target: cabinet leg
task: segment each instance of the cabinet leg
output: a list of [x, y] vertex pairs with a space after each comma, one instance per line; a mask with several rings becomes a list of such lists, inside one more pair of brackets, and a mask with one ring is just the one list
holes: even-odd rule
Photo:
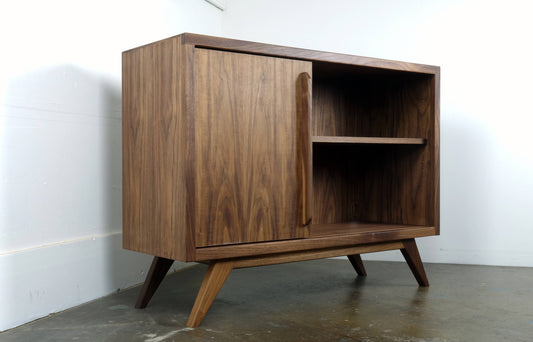
[[175, 261], [173, 260], [155, 256], [140, 293], [137, 300], [135, 307], [140, 309], [145, 308], [160, 284], [173, 263]]
[[353, 255], [349, 255], [347, 256], [349, 260], [356, 272], [357, 272], [358, 276], [366, 276], [367, 274], [363, 263], [360, 254], [355, 254]]
[[199, 326], [224, 283], [233, 268], [233, 262], [229, 261], [224, 262], [215, 262], [211, 263], [208, 269], [203, 281], [192, 310], [187, 323], [187, 327], [195, 328]]
[[416, 243], [414, 239], [402, 240], [404, 248], [400, 250], [409, 266], [419, 285], [423, 287], [428, 287], [429, 283], [425, 273], [424, 269], [418, 250]]

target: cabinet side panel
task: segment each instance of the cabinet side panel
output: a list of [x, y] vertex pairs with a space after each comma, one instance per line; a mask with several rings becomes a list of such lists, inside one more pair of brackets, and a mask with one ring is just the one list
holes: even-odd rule
[[186, 215], [185, 221], [182, 223], [186, 230], [180, 233], [180, 246], [185, 245], [186, 255], [187, 261], [196, 261], [195, 231], [196, 223], [195, 213], [196, 193], [196, 166], [195, 143], [195, 112], [194, 89], [194, 45], [184, 43], [182, 39], [182, 44], [180, 50], [180, 101], [181, 121], [179, 142], [182, 147], [181, 151], [183, 158], [179, 160], [185, 177], [183, 185], [178, 191], [181, 191], [180, 198], [185, 202], [184, 207]]
[[305, 237], [309, 231], [298, 221], [297, 212], [296, 117], [296, 78], [303, 72], [311, 73], [311, 64], [307, 62], [202, 49], [195, 49], [195, 112], [196, 190], [195, 209], [196, 247], [288, 239]]
[[180, 77], [179, 73], [180, 57], [180, 38], [172, 38], [123, 53], [123, 240], [123, 246], [128, 249], [177, 260], [186, 260], [185, 241], [185, 193], [183, 164], [184, 148], [180, 139], [183, 128], [183, 117], [180, 105]]
[[432, 187], [434, 190], [433, 209], [434, 217], [434, 225], [436, 229], [436, 235], [440, 234], [440, 68], [435, 74], [433, 79], [434, 85], [434, 120], [433, 125], [434, 129], [433, 140], [428, 143], [433, 150], [434, 157], [432, 167], [434, 175], [432, 179]]

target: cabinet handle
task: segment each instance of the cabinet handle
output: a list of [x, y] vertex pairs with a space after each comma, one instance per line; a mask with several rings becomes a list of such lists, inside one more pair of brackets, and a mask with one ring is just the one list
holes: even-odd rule
[[297, 166], [298, 182], [297, 186], [298, 196], [298, 209], [300, 212], [300, 224], [306, 226], [311, 224], [312, 198], [312, 147], [311, 124], [312, 88], [310, 75], [306, 72], [299, 74], [296, 83], [296, 134]]

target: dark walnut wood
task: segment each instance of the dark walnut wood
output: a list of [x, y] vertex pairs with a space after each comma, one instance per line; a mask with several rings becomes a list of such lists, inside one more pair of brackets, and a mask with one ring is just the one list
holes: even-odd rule
[[193, 307], [187, 323], [187, 327], [195, 327], [199, 326], [224, 283], [233, 268], [233, 261], [222, 262], [215, 262], [210, 264], [203, 281]]
[[154, 257], [154, 258], [149, 271], [138, 298], [135, 308], [145, 308], [167, 273], [174, 261], [174, 260], [158, 257]]
[[[324, 62], [314, 64], [313, 109], [314, 159], [314, 196], [315, 212], [314, 223], [329, 223], [355, 221], [434, 226], [438, 229], [438, 222], [435, 209], [435, 175], [438, 163], [438, 154], [435, 150], [435, 91], [433, 87], [434, 74], [415, 74], [401, 71], [365, 69], [360, 66], [333, 66]], [[404, 146], [373, 146], [378, 143]], [[337, 146], [332, 146], [334, 142], [346, 142]]]
[[[401, 241], [392, 242], [351, 247], [340, 247], [274, 254], [264, 256], [226, 259], [214, 261], [209, 267], [202, 284], [187, 324], [188, 327], [197, 327], [201, 322], [232, 269], [261, 266], [294, 262], [349, 255], [356, 260], [360, 253], [367, 253], [398, 249], [405, 245]], [[359, 257], [360, 264], [355, 266], [358, 274], [366, 276], [366, 272]]]
[[418, 283], [422, 287], [428, 287], [429, 283], [426, 275], [424, 269], [423, 264], [420, 257], [416, 243], [414, 239], [403, 240], [403, 248], [401, 248], [401, 252], [409, 266]]
[[267, 56], [272, 56], [290, 58], [320, 62], [328, 62], [332, 64], [339, 65], [345, 64], [350, 65], [363, 66], [369, 69], [379, 68], [379, 69], [407, 71], [421, 73], [434, 74], [439, 72], [440, 68], [436, 66], [426, 65], [397, 61], [342, 54], [274, 45], [231, 39], [208, 36], [189, 33], [185, 33], [178, 36], [172, 37], [167, 39], [174, 39], [181, 37], [186, 44], [222, 50], [242, 52]]
[[367, 274], [363, 263], [360, 254], [355, 254], [353, 255], [349, 255], [347, 256], [354, 269], [359, 276], [367, 276]]
[[426, 140], [422, 138], [394, 138], [372, 137], [356, 137], [334, 136], [312, 136], [312, 143], [323, 144], [409, 144], [422, 145], [426, 143]]
[[296, 144], [297, 153], [296, 158], [298, 175], [297, 184], [297, 206], [296, 204], [297, 215], [300, 219], [300, 225], [307, 226], [312, 222], [312, 207], [313, 209], [312, 198], [313, 194], [312, 187], [313, 182], [312, 175], [312, 143], [311, 129], [312, 91], [311, 76], [306, 72], [299, 75], [296, 82], [296, 119], [297, 139]]
[[[308, 160], [309, 142], [297, 145], [299, 119], [295, 117], [298, 75], [311, 72], [311, 62], [234, 53], [204, 49], [195, 49], [195, 107], [196, 187], [195, 234], [197, 247], [301, 238], [308, 236], [303, 220], [298, 221], [296, 210], [306, 203], [296, 201], [302, 191], [298, 189], [302, 176], [297, 174], [298, 151], [299, 147], [306, 153], [304, 160]], [[304, 116], [309, 117], [309, 108]]]
[[400, 249], [420, 286], [428, 283], [414, 238], [440, 234], [439, 201], [439, 146], [440, 68], [433, 66], [255, 43], [186, 33], [127, 51], [123, 55], [123, 214], [124, 248], [154, 255], [155, 258], [136, 306], [145, 307], [174, 260], [206, 262], [210, 265], [187, 324], [191, 328], [199, 325], [232, 269], [347, 255], [358, 275], [367, 275], [359, 254], [395, 249]]
[[346, 223], [330, 224], [311, 224], [309, 237], [305, 239], [299, 239], [248, 244], [242, 244], [201, 248], [197, 249], [196, 254], [197, 260], [201, 261], [235, 257], [252, 256], [256, 256], [274, 253], [283, 253], [293, 251], [334, 247], [356, 245], [400, 240], [435, 235], [435, 227], [379, 224], [374, 224], [351, 222]]
[[186, 64], [181, 53], [181, 37], [163, 41], [123, 53], [123, 127], [122, 132], [123, 164], [123, 244], [124, 248], [178, 260], [188, 260], [187, 254], [191, 252], [186, 243], [187, 239], [186, 190], [184, 165], [186, 165], [187, 131], [185, 125], [184, 103], [186, 103], [185, 89], [178, 86], [184, 83], [181, 71]]

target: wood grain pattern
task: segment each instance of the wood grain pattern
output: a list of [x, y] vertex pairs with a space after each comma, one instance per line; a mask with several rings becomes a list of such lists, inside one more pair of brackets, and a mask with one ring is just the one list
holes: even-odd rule
[[[348, 247], [341, 247], [283, 253], [255, 257], [251, 256], [240, 258], [221, 260], [217, 260], [210, 263], [196, 299], [186, 326], [193, 328], [199, 326], [230, 273], [234, 269], [278, 264], [311, 260], [334, 257], [345, 255], [358, 256], [363, 253], [368, 253], [398, 249], [404, 247], [403, 241], [396, 241], [382, 243]], [[363, 272], [366, 274], [362, 262], [358, 272]]]
[[305, 237], [308, 232], [297, 223], [296, 210], [297, 206], [296, 123], [295, 112], [296, 90], [295, 83], [299, 73], [311, 73], [311, 63], [203, 49], [195, 49], [195, 118], [196, 174], [195, 230], [197, 247], [299, 238]]
[[196, 248], [195, 239], [196, 218], [194, 214], [195, 213], [196, 193], [196, 153], [195, 140], [195, 118], [196, 114], [195, 110], [194, 91], [194, 55], [195, 47], [189, 44], [185, 44], [182, 40], [182, 45], [180, 51], [180, 58], [183, 62], [180, 71], [181, 77], [178, 91], [181, 93], [181, 112], [184, 119], [182, 134], [177, 148], [183, 150], [184, 158], [184, 164], [180, 166], [184, 171], [185, 175], [185, 198], [186, 202], [185, 206], [186, 210], [185, 227], [177, 227], [177, 229], [185, 229], [184, 241], [180, 242], [180, 245], [185, 244], [186, 252], [186, 261], [192, 261], [196, 260], [194, 253]]
[[295, 262], [350, 255], [392, 250], [402, 248], [403, 245], [401, 241], [395, 241], [391, 242], [388, 242], [347, 247], [340, 247], [310, 250], [276, 254], [272, 254], [263, 256], [238, 258], [236, 259], [230, 259], [232, 263], [232, 268], [243, 268]]
[[422, 261], [420, 257], [416, 243], [414, 239], [410, 239], [402, 242], [403, 244], [403, 248], [401, 248], [401, 252], [417, 281], [420, 286], [424, 287], [428, 287], [429, 283], [424, 269]]
[[207, 271], [196, 299], [187, 323], [187, 327], [192, 327], [190, 328], [198, 327], [205, 316], [211, 305], [233, 268], [233, 261], [228, 261], [226, 262], [215, 262], [210, 265]]
[[440, 68], [436, 67], [436, 69], [431, 85], [433, 88], [432, 94], [433, 100], [433, 121], [432, 125], [433, 133], [432, 139], [429, 143], [430, 152], [433, 156], [429, 165], [431, 177], [430, 184], [432, 191], [433, 189], [432, 207], [428, 208], [432, 211], [432, 213], [437, 236], [440, 234]]
[[199, 248], [196, 249], [196, 257], [198, 261], [205, 260], [212, 260], [238, 257], [264, 255], [267, 254], [337, 247], [344, 246], [351, 246], [361, 244], [401, 240], [434, 235], [436, 231], [434, 227], [399, 225], [372, 224], [356, 223], [346, 223], [344, 224], [312, 224], [310, 227], [310, 234], [308, 238], [281, 241], [246, 244]]
[[427, 162], [424, 158], [425, 146], [421, 145], [373, 145], [333, 146], [314, 146], [314, 177], [315, 207], [314, 216], [317, 223], [338, 223], [354, 221], [413, 225], [432, 226], [433, 216], [429, 210], [433, 196], [429, 183], [431, 178], [427, 174]]
[[348, 255], [347, 257], [349, 260], [352, 266], [356, 272], [359, 276], [367, 276], [367, 274], [363, 263], [360, 254], [354, 254], [352, 255]]
[[312, 136], [312, 142], [315, 143], [344, 144], [406, 144], [421, 145], [426, 144], [426, 139], [422, 138], [390, 138], [368, 137], [356, 137], [334, 136]]
[[433, 74], [439, 68], [434, 66], [405, 62], [366, 57], [305, 49], [304, 49], [253, 42], [215, 37], [189, 33], [184, 33], [180, 35], [185, 43], [197, 46], [206, 47], [223, 50], [243, 52], [254, 54], [269, 56], [290, 58], [313, 61], [321, 61], [333, 63], [356, 65], [364, 66], [368, 68], [379, 69], [408, 71], [413, 72]]
[[[330, 237], [313, 237], [309, 240], [262, 242], [256, 251], [253, 245], [242, 245], [199, 248], [195, 240], [198, 229], [204, 227], [205, 216], [199, 218], [198, 204], [205, 199], [203, 176], [198, 167], [204, 155], [199, 153], [197, 134], [203, 124], [197, 121], [198, 96], [203, 96], [194, 88], [197, 82], [195, 52], [199, 46], [221, 50], [249, 52], [251, 57], [277, 56], [312, 61], [313, 134], [327, 139], [376, 138], [381, 144], [364, 143], [370, 145], [386, 145], [381, 142], [396, 142], [386, 146], [347, 146], [343, 143], [317, 142], [313, 148], [313, 221], [334, 231], [337, 223], [344, 224], [353, 220], [391, 224], [403, 224], [411, 228], [360, 234], [356, 241], [390, 238], [427, 236], [439, 232], [439, 144], [440, 68], [431, 66], [283, 47], [188, 34], [184, 34], [124, 52], [123, 76], [124, 224], [124, 248], [185, 261], [196, 260], [196, 251], [202, 254], [201, 260], [208, 256], [215, 258], [217, 250], [226, 256], [263, 253], [269, 248], [276, 250], [293, 249], [298, 243], [303, 248], [331, 246]], [[281, 95], [275, 94], [265, 97], [277, 107], [277, 100], [296, 96], [285, 96], [284, 88]], [[291, 143], [291, 153], [298, 153], [298, 135], [303, 131], [293, 128], [296, 138]], [[251, 182], [240, 176], [235, 186], [240, 191]], [[413, 142], [423, 138], [425, 144], [398, 146], [397, 141]], [[290, 208], [300, 207], [289, 204], [299, 201], [296, 194], [284, 202]], [[240, 231], [237, 235], [245, 238], [234, 241], [251, 241], [255, 239]], [[295, 170], [295, 178], [301, 173], [293, 160], [293, 165], [285, 169]], [[255, 234], [264, 236], [264, 229], [254, 227]], [[292, 69], [294, 75], [310, 71], [307, 66], [304, 71]], [[234, 163], [234, 167], [242, 166], [245, 158]], [[263, 204], [266, 196], [253, 197]], [[348, 235], [349, 243], [355, 242], [354, 235]], [[254, 154], [266, 151], [253, 147]], [[275, 240], [283, 236], [271, 234]], [[219, 165], [229, 162], [218, 159]], [[299, 187], [295, 181], [291, 189]]]
[[138, 302], [139, 308], [146, 305], [174, 260], [211, 262], [187, 325], [193, 328], [199, 325], [232, 269], [347, 255], [358, 275], [367, 275], [359, 254], [399, 248], [420, 285], [428, 286], [427, 280], [414, 238], [439, 234], [440, 69], [434, 66], [300, 49], [190, 34], [184, 34], [123, 52], [123, 182], [124, 248], [156, 255]]
[[317, 63], [314, 67], [313, 100], [313, 135], [318, 136], [331, 136], [331, 138], [316, 138], [329, 142], [356, 139], [377, 138], [376, 142], [408, 142], [425, 142], [408, 146], [355, 146], [314, 144], [314, 183], [315, 223], [326, 223], [360, 221], [435, 226], [437, 219], [435, 190], [438, 186], [438, 175], [435, 166], [438, 162], [438, 150], [433, 147], [438, 136], [438, 127], [435, 123], [434, 84], [433, 75], [413, 74], [399, 71], [367, 70], [357, 66], [331, 66], [327, 63]]
[[312, 201], [313, 193], [312, 186], [313, 182], [312, 173], [312, 148], [311, 125], [312, 97], [312, 93], [311, 76], [307, 73], [303, 73], [298, 76], [296, 83], [296, 128], [297, 132], [296, 143], [297, 153], [296, 157], [298, 178], [297, 185], [298, 202], [296, 208], [298, 217], [300, 217], [300, 225], [307, 226], [312, 222], [312, 214], [313, 206]]
[[314, 67], [313, 90], [313, 135], [320, 136], [390, 137], [399, 138], [427, 138], [432, 132], [433, 102], [432, 81], [433, 75], [415, 74], [404, 72], [381, 71], [378, 75], [369, 74], [365, 72], [350, 72], [351, 66], [346, 66], [346, 72], [338, 72], [338, 74], [325, 74], [321, 68]]
[[183, 81], [180, 70], [186, 67], [180, 52], [181, 42], [178, 38], [164, 41], [123, 53], [123, 237], [124, 248], [178, 260], [188, 260], [186, 242], [188, 238], [186, 232], [185, 191], [184, 158], [183, 141], [185, 137], [184, 116], [182, 104], [184, 99], [181, 85]]

